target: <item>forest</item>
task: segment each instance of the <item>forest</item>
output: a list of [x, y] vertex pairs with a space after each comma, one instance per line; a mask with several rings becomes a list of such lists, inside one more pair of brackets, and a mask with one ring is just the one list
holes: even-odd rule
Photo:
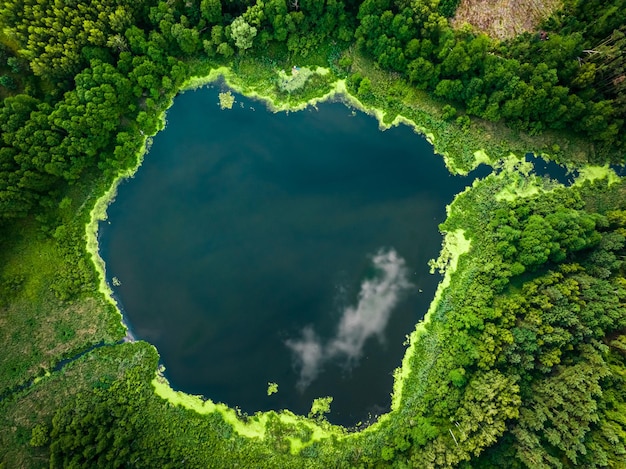
[[[566, 0], [531, 31], [500, 41], [469, 25], [452, 26], [459, 0], [188, 0], [130, 2], [126, 0], [12, 0], [0, 4], [0, 341], [0, 467], [444, 467], [509, 468], [626, 467], [626, 182], [601, 165], [625, 164], [626, 70], [626, 1]], [[332, 426], [321, 414], [299, 419], [285, 411], [248, 416], [220, 408], [203, 412], [159, 395], [158, 350], [144, 341], [127, 342], [120, 314], [108, 298], [89, 233], [97, 221], [100, 199], [139, 164], [151, 137], [164, 127], [164, 113], [181, 89], [218, 69], [239, 89], [265, 95], [278, 107], [298, 105], [322, 96], [339, 81], [364, 108], [382, 110], [386, 125], [401, 115], [433, 138], [436, 150], [460, 173], [478, 164], [477, 150], [487, 150], [494, 172], [457, 196], [440, 228], [445, 242], [438, 264], [445, 275], [426, 319], [411, 335], [406, 357], [396, 376], [391, 412], [363, 430]], [[507, 163], [508, 154], [541, 153], [579, 170], [581, 175], [571, 187], [526, 173], [523, 166]], [[295, 65], [327, 68], [327, 74], [302, 74], [302, 82], [287, 87], [279, 77]], [[468, 250], [456, 256], [445, 248], [454, 238], [468, 241]]]

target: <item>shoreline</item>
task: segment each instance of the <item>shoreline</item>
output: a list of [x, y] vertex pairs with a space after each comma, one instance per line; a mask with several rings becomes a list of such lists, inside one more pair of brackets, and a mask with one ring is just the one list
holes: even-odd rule
[[[233, 82], [232, 78], [239, 79], [226, 66], [211, 71], [206, 77], [191, 77], [181, 88], [182, 92], [197, 89], [223, 79], [225, 86], [236, 93], [264, 104], [270, 112], [297, 112], [319, 103], [328, 102], [336, 99], [348, 107], [373, 117], [377, 120], [380, 132], [401, 125], [407, 125], [417, 134], [426, 139], [434, 147], [435, 135], [421, 125], [402, 115], [397, 115], [390, 124], [384, 122], [385, 112], [381, 109], [366, 106], [356, 97], [349, 93], [344, 79], [340, 79], [332, 83], [329, 91], [320, 97], [312, 99], [294, 106], [287, 104], [277, 104], [272, 96], [262, 95], [256, 91], [246, 92], [243, 87]], [[413, 344], [419, 339], [438, 304], [443, 293], [450, 283], [451, 276], [456, 269], [459, 257], [470, 250], [470, 241], [465, 239], [462, 233], [445, 233], [442, 240], [442, 249], [438, 258], [446, 257], [447, 266], [443, 278], [439, 283], [424, 319], [417, 323], [409, 335], [411, 343], [404, 354], [400, 366], [393, 372], [394, 380], [392, 387], [390, 411], [379, 416], [375, 422], [359, 431], [350, 433], [344, 437], [357, 436], [369, 430], [374, 429], [390, 417], [398, 407], [403, 395], [405, 379], [411, 374], [410, 364], [415, 348]], [[453, 166], [452, 161], [442, 154], [434, 152], [443, 158], [447, 169], [453, 174], [465, 176], [481, 163], [494, 164], [482, 149], [475, 153], [482, 153], [483, 158], [476, 158], [476, 163], [472, 169], [466, 172]], [[307, 419], [303, 415], [295, 418]]]
[[[192, 76], [182, 84], [158, 117], [163, 124], [154, 135], [144, 136], [141, 147], [136, 154], [136, 164], [131, 168], [121, 172], [116, 176], [111, 185], [96, 201], [90, 213], [90, 220], [86, 225], [86, 246], [100, 279], [99, 292], [114, 306], [126, 331], [125, 341], [135, 341], [124, 314], [106, 278], [106, 265], [99, 252], [98, 233], [99, 223], [107, 219], [107, 209], [115, 199], [119, 185], [123, 180], [130, 178], [139, 170], [150, 148], [152, 137], [165, 128], [167, 112], [173, 104], [177, 94], [203, 87], [222, 80], [227, 88], [243, 96], [263, 103], [270, 112], [297, 112], [320, 103], [338, 100], [345, 105], [375, 118], [381, 131], [403, 124], [411, 127], [414, 132], [422, 136], [433, 146], [435, 153], [443, 157], [447, 168], [453, 174], [465, 175], [470, 172], [454, 166], [453, 160], [444, 153], [438, 152], [435, 147], [435, 135], [423, 126], [399, 113], [388, 125], [384, 121], [386, 112], [382, 109], [367, 106], [348, 91], [345, 78], [329, 83], [327, 92], [321, 95], [294, 105], [286, 102], [280, 103], [277, 96], [262, 93], [245, 85], [245, 79], [238, 76], [229, 68], [224, 66], [211, 69], [205, 76]], [[416, 349], [416, 345], [426, 331], [426, 327], [451, 281], [452, 276], [457, 270], [459, 259], [471, 250], [471, 240], [466, 238], [464, 230], [458, 229], [452, 232], [443, 233], [442, 247], [436, 264], [444, 275], [437, 288], [424, 317], [407, 336], [408, 344], [399, 367], [393, 373], [394, 379], [391, 392], [391, 410], [381, 416], [372, 424], [356, 432], [346, 434], [344, 427], [325, 423], [323, 428], [307, 417], [295, 415], [289, 410], [258, 412], [245, 423], [239, 418], [235, 410], [224, 405], [173, 389], [158, 370], [152, 383], [156, 394], [174, 404], [180, 404], [201, 414], [217, 412], [242, 436], [264, 438], [269, 414], [274, 413], [284, 423], [309, 426], [313, 431], [313, 437], [306, 442], [290, 436], [291, 451], [298, 451], [316, 441], [334, 436], [345, 438], [357, 437], [374, 430], [393, 416], [398, 409], [406, 392], [405, 382], [414, 371], [410, 365]], [[480, 164], [484, 163], [494, 167], [511, 156], [494, 160], [482, 148], [474, 152], [474, 169]], [[464, 191], [472, 190], [473, 185], [456, 195], [452, 203], [446, 207], [447, 217], [454, 202]], [[597, 171], [591, 171], [590, 176], [598, 178]], [[325, 69], [318, 67], [315, 73]]]
[[[264, 104], [270, 112], [297, 112], [320, 103], [329, 102], [336, 99], [348, 107], [364, 113], [375, 118], [381, 131], [403, 124], [409, 126], [433, 145], [434, 135], [422, 126], [399, 114], [389, 125], [384, 123], [385, 111], [367, 107], [347, 90], [346, 81], [342, 79], [334, 81], [327, 92], [321, 96], [302, 102], [295, 106], [286, 103], [278, 104], [272, 96], [261, 94], [257, 91], [247, 92], [242, 85], [236, 82], [241, 80], [228, 67], [219, 67], [210, 71], [207, 76], [193, 76], [185, 81], [159, 117], [164, 125], [157, 133], [166, 127], [166, 113], [174, 103], [175, 96], [179, 93], [197, 89], [223, 80], [226, 87], [236, 93]], [[140, 168], [149, 150], [153, 135], [144, 137], [141, 148], [136, 155], [136, 164], [131, 168], [120, 173], [114, 180], [110, 187], [97, 199], [90, 213], [90, 220], [86, 227], [87, 248], [100, 278], [99, 292], [114, 306], [126, 331], [125, 341], [133, 341], [137, 340], [133, 335], [122, 310], [106, 278], [106, 264], [100, 255], [98, 239], [99, 222], [107, 220], [107, 209], [115, 200], [120, 182], [132, 177]], [[241, 421], [237, 416], [234, 410], [223, 404], [215, 404], [211, 399], [203, 400], [197, 396], [174, 390], [158, 371], [153, 384], [156, 394], [173, 403], [178, 403], [199, 413], [219, 412], [241, 436], [253, 435], [259, 437], [265, 433], [250, 429], [248, 424]], [[328, 438], [332, 435], [346, 437], [360, 434], [386, 420], [393, 412], [401, 398], [402, 382], [411, 372], [408, 366], [413, 348], [409, 347], [403, 356], [400, 368], [401, 373], [394, 372], [394, 382], [392, 386], [391, 411], [381, 415], [374, 423], [359, 431], [345, 434], [345, 427], [328, 424], [329, 428], [323, 429], [305, 416], [298, 416], [288, 410], [270, 411], [276, 413], [281, 421], [286, 419], [291, 423], [299, 422], [309, 424], [315, 427], [314, 436], [318, 439]], [[300, 442], [297, 438], [291, 440], [292, 447], [305, 448], [310, 442]], [[443, 288], [438, 286], [433, 301], [428, 311], [433, 310], [433, 303], [449, 283], [449, 279]], [[254, 417], [259, 423], [267, 421], [266, 412], [259, 412]], [[423, 319], [410, 334], [412, 338], [425, 324]], [[446, 167], [451, 170], [446, 160]]]
[[99, 226], [100, 222], [107, 220], [107, 210], [110, 204], [114, 202], [117, 195], [117, 190], [121, 182], [133, 176], [140, 167], [144, 157], [149, 148], [151, 137], [144, 136], [142, 143], [141, 149], [136, 155], [136, 165], [129, 169], [121, 172], [113, 181], [110, 187], [99, 197], [96, 200], [93, 207], [89, 213], [89, 221], [85, 226], [85, 233], [86, 249], [89, 254], [99, 278], [98, 292], [104, 297], [107, 302], [111, 304], [119, 315], [120, 321], [126, 332], [123, 341], [128, 342], [133, 342], [136, 340], [131, 331], [128, 325], [122, 309], [115, 298], [113, 291], [106, 279], [106, 264], [100, 255], [98, 235]]

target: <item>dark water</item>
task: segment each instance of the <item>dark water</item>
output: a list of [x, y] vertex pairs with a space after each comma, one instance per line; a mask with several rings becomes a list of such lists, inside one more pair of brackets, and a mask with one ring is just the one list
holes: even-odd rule
[[[401, 344], [427, 310], [440, 277], [428, 273], [427, 260], [437, 257], [442, 240], [437, 227], [445, 219], [445, 207], [472, 179], [451, 176], [427, 142], [405, 126], [380, 132], [374, 119], [338, 103], [326, 103], [301, 112], [270, 114], [262, 104], [239, 97], [232, 110], [221, 111], [217, 105], [219, 88], [208, 88], [180, 95], [168, 115], [168, 127], [155, 137], [153, 146], [135, 177], [121, 185], [116, 201], [109, 207], [109, 222], [101, 224], [100, 245], [109, 278], [118, 277], [122, 286], [113, 287], [136, 337], [156, 344], [172, 387], [238, 407], [250, 414], [260, 410], [287, 408], [306, 415], [314, 398], [330, 395], [334, 397], [329, 421], [350, 426], [389, 409], [393, 370], [400, 365], [406, 347]], [[406, 277], [390, 277], [388, 285], [359, 303], [359, 293], [365, 281], [384, 283], [385, 277], [376, 269], [371, 256], [392, 251], [406, 262]], [[303, 343], [303, 331], [306, 327], [325, 358], [317, 362], [316, 373], [302, 381], [302, 365], [293, 350]], [[355, 346], [354, 332], [364, 331], [361, 354], [343, 355], [336, 344]], [[388, 307], [389, 322], [380, 325], [375, 310]], [[267, 397], [267, 382], [278, 382], [279, 393]], [[337, 332], [343, 318], [348, 334]], [[353, 311], [358, 324], [346, 319]]]
[[611, 165], [610, 168], [615, 172], [617, 176], [621, 177], [625, 177], [626, 175], [626, 165]]
[[527, 153], [525, 156], [525, 160], [532, 163], [534, 167], [533, 173], [539, 176], [549, 178], [569, 187], [574, 183], [579, 174], [578, 171], [570, 171], [565, 167], [560, 165], [553, 161], [548, 161], [538, 156], [533, 155], [532, 153]]

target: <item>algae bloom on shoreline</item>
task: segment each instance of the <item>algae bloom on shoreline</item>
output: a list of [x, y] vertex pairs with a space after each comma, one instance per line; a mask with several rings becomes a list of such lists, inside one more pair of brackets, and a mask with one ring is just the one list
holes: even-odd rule
[[[394, 369], [398, 367], [404, 353], [403, 340], [427, 309], [438, 279], [428, 273], [427, 260], [437, 255], [441, 242], [436, 225], [444, 219], [446, 204], [468, 183], [464, 178], [450, 177], [440, 157], [435, 155], [431, 145], [404, 125], [380, 132], [376, 121], [339, 103], [326, 103], [296, 114], [250, 112], [255, 103], [241, 96], [226, 115], [214, 103], [225, 93], [234, 102], [236, 96], [212, 87], [181, 94], [168, 113], [168, 128], [155, 137], [152, 149], [134, 178], [119, 186], [117, 200], [109, 209], [109, 223], [101, 225], [101, 253], [107, 264], [107, 275], [123, 282], [114, 291], [123, 304], [135, 335], [156, 345], [168, 370], [167, 377], [177, 388], [242, 407], [246, 411], [287, 408], [304, 416], [319, 395], [332, 395], [335, 399], [329, 420], [348, 426], [389, 409]], [[383, 247], [394, 248], [407, 262], [407, 282], [426, 293], [407, 288], [391, 305], [389, 320], [357, 341], [360, 349], [347, 360], [331, 354], [320, 377], [297, 391], [298, 361], [286, 345], [311, 324], [330, 346], [340, 312], [357, 306], [360, 286], [372, 272], [371, 257]], [[227, 358], [223, 366], [194, 357], [222, 356], [230, 338], [237, 338], [237, 366]], [[279, 394], [269, 397], [253, 390], [273, 380], [283, 383]], [[360, 392], [349, 391], [350, 386], [368, 390], [372, 397]], [[250, 371], [233, 375], [232, 370], [248, 366]], [[183, 311], [184, 321], [169, 311]], [[250, 302], [243, 303], [242, 290]], [[147, 298], [140, 291], [152, 291]]]

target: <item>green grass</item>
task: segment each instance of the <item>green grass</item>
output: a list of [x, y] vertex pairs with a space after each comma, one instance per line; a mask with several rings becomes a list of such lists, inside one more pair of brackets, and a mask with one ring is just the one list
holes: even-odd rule
[[[114, 343], [124, 337], [124, 329], [111, 303], [100, 294], [97, 288], [97, 276], [88, 258], [84, 237], [86, 211], [93, 194], [86, 189], [86, 185], [77, 184], [67, 191], [70, 203], [58, 211], [50, 210], [49, 215], [55, 221], [45, 220], [41, 222], [29, 219], [4, 227], [0, 250], [0, 339], [4, 351], [0, 356], [0, 395], [42, 374], [56, 365], [62, 359], [71, 357], [100, 342]], [[54, 235], [57, 223], [64, 223], [64, 235]]]
[[50, 430], [53, 414], [61, 407], [67, 404], [78, 394], [96, 388], [109, 386], [112, 381], [120, 379], [132, 368], [148, 363], [147, 358], [154, 355], [153, 348], [144, 342], [140, 343], [101, 347], [95, 350], [66, 366], [62, 373], [53, 373], [32, 386], [14, 395], [0, 403], [0, 467], [9, 468], [40, 468], [49, 467], [49, 456], [47, 448], [36, 448], [29, 444], [33, 428], [40, 424]]
[[11, 302], [0, 311], [0, 341], [3, 345], [3, 352], [0, 356], [0, 394], [38, 375], [54, 366], [60, 359], [72, 356], [101, 341], [118, 341], [122, 336], [120, 328], [111, 325], [112, 309], [110, 304], [98, 295], [81, 295], [68, 303], [58, 299], [52, 288], [61, 270], [74, 268], [54, 240], [41, 238], [31, 226], [13, 238], [2, 251], [3, 280], [19, 278], [24, 279], [17, 290], [12, 291]]

